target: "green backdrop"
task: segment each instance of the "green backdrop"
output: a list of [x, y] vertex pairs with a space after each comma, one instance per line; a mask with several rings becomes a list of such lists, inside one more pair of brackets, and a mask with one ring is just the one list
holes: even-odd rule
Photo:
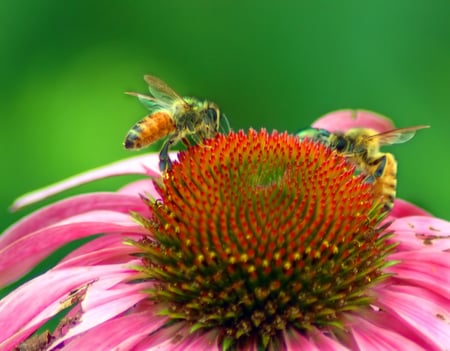
[[[182, 94], [206, 97], [217, 102], [229, 117], [235, 129], [252, 127], [294, 131], [309, 124], [317, 117], [332, 110], [346, 108], [365, 108], [390, 116], [399, 127], [430, 123], [432, 129], [421, 131], [410, 143], [389, 148], [399, 160], [399, 196], [419, 204], [436, 215], [449, 219], [450, 79], [450, 1], [389, 0], [367, 1], [212, 1], [163, 0], [159, 1], [108, 1], [2, 0], [0, 4], [0, 30], [1, 120], [0, 137], [1, 167], [0, 230], [38, 206], [12, 214], [7, 211], [13, 199], [23, 193], [59, 180], [79, 172], [129, 156], [121, 144], [128, 129], [147, 112], [135, 98], [122, 94], [128, 90], [147, 92], [142, 76], [147, 72], [161, 77]], [[114, 189], [128, 179], [104, 181], [69, 192]]]

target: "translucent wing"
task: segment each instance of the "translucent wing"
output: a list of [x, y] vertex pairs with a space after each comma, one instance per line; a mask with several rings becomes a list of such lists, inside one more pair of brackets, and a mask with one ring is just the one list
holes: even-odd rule
[[324, 129], [320, 129], [316, 128], [308, 127], [297, 132], [296, 134], [298, 138], [302, 140], [305, 139], [311, 139], [315, 141], [319, 142], [327, 146], [331, 145], [330, 144], [330, 141], [331, 133]]
[[160, 100], [158, 100], [153, 97], [146, 95], [138, 93], [132, 92], [126, 92], [125, 94], [137, 97], [141, 103], [149, 109], [151, 113], [155, 112], [162, 109], [168, 109], [172, 106], [171, 105]]
[[422, 129], [431, 127], [426, 125], [422, 125], [420, 126], [416, 126], [396, 129], [377, 134], [367, 137], [368, 142], [369, 141], [375, 138], [380, 146], [386, 145], [397, 144], [403, 143], [410, 140], [414, 136], [416, 131]]
[[164, 82], [158, 78], [154, 76], [148, 75], [144, 75], [144, 79], [149, 86], [149, 90], [152, 96], [157, 100], [163, 104], [171, 105], [175, 100], [183, 101], [185, 100], [181, 97], [171, 88]]
[[220, 114], [219, 125], [219, 129], [222, 133], [226, 134], [230, 132], [232, 130], [227, 117], [226, 118], [225, 114]]

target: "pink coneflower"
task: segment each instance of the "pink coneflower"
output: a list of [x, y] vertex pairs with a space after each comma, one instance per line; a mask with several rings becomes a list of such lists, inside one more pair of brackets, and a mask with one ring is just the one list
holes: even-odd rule
[[[17, 209], [73, 186], [101, 178], [126, 174], [142, 174], [147, 178], [129, 185], [114, 193], [90, 193], [66, 199], [35, 212], [6, 230], [0, 238], [0, 280], [5, 285], [18, 279], [49, 254], [68, 242], [94, 234], [98, 237], [75, 250], [50, 270], [15, 289], [0, 302], [0, 349], [47, 350], [411, 350], [445, 350], [450, 348], [450, 224], [404, 201], [396, 200], [393, 211], [387, 215], [369, 185], [342, 156], [320, 144], [283, 133], [250, 130], [216, 137], [180, 153], [171, 170], [162, 176], [158, 172], [158, 157], [154, 154], [133, 158], [91, 171], [18, 199], [12, 208]], [[381, 131], [393, 128], [388, 120], [369, 112], [338, 111], [319, 120], [313, 126], [333, 130], [364, 126]], [[55, 330], [46, 331], [44, 323], [59, 317], [59, 323]]]

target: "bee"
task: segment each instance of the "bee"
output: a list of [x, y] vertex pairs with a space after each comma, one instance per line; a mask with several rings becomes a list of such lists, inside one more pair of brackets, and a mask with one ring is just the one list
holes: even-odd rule
[[149, 87], [150, 95], [146, 95], [129, 91], [125, 94], [135, 96], [150, 110], [150, 114], [145, 117], [132, 126], [125, 138], [124, 145], [126, 149], [140, 150], [161, 139], [167, 137], [163, 144], [159, 154], [159, 169], [164, 172], [171, 168], [172, 164], [168, 154], [170, 147], [181, 141], [188, 147], [191, 140], [198, 144], [204, 139], [214, 137], [219, 131], [228, 132], [230, 128], [228, 120], [216, 103], [192, 97], [182, 97], [178, 94], [164, 82], [158, 78], [147, 74], [144, 78]]
[[351, 129], [346, 132], [329, 132], [323, 129], [309, 128], [302, 130], [296, 134], [301, 139], [308, 138], [323, 143], [324, 145], [333, 149], [347, 158], [356, 168], [356, 174], [362, 174], [366, 176], [365, 181], [372, 184], [374, 193], [381, 201], [385, 211], [390, 211], [393, 206], [396, 194], [397, 174], [397, 163], [394, 157], [391, 153], [384, 153], [379, 150], [383, 146], [404, 143], [412, 138], [417, 130], [428, 128], [430, 126], [423, 125], [404, 128], [395, 129], [380, 133], [372, 129], [364, 128], [357, 128]]

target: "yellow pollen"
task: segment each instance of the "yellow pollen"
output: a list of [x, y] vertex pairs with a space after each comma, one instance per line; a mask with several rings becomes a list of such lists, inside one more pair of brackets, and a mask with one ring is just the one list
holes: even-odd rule
[[299, 253], [295, 253], [293, 257], [295, 261], [299, 261], [301, 259], [301, 255]]
[[254, 265], [250, 265], [252, 266], [249, 266], [248, 271], [248, 273], [252, 273], [255, 272], [256, 269]]
[[247, 254], [243, 254], [242, 256], [241, 254], [240, 260], [241, 262], [246, 263], [248, 260], [248, 256]]
[[285, 262], [283, 266], [284, 269], [287, 270], [291, 269], [292, 268], [292, 264], [289, 262]]
[[262, 261], [262, 266], [265, 268], [269, 266], [269, 261], [265, 259]]
[[164, 225], [164, 228], [167, 232], [170, 227], [170, 225], [171, 224], [167, 223]]
[[198, 263], [202, 263], [203, 262], [205, 258], [204, 255], [201, 254], [197, 256], [197, 261]]

